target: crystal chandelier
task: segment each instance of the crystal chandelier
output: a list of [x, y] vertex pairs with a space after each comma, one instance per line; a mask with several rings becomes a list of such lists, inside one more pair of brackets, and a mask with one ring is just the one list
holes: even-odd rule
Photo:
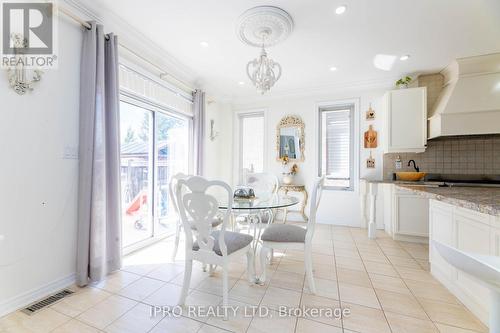
[[263, 37], [262, 49], [259, 57], [249, 62], [248, 63], [246, 69], [247, 75], [250, 79], [255, 87], [263, 94], [268, 91], [279, 79], [281, 77], [282, 71], [280, 64], [276, 62], [269, 58], [265, 49], [265, 43], [264, 41], [265, 37]]

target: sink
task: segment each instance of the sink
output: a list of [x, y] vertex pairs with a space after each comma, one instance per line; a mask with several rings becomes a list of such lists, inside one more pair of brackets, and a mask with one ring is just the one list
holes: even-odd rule
[[408, 181], [419, 181], [423, 179], [425, 177], [426, 173], [424, 172], [396, 172], [396, 178], [397, 180]]

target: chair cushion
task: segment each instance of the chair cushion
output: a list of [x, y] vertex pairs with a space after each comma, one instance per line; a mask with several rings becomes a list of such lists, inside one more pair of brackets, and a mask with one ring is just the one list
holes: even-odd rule
[[[253, 237], [249, 235], [241, 233], [235, 232], [225, 231], [224, 236], [225, 243], [227, 248], [227, 253], [228, 255], [237, 251], [245, 247], [251, 243], [253, 239]], [[218, 230], [212, 232], [211, 235], [215, 238], [213, 250], [217, 255], [222, 256], [222, 253], [220, 249], [219, 242], [219, 233], [222, 232]], [[199, 251], [199, 246], [196, 240], [193, 244], [193, 251]]]
[[[223, 223], [223, 218], [221, 217], [215, 217], [212, 221], [212, 227], [214, 228], [218, 226]], [[191, 230], [196, 230], [196, 226], [195, 225], [191, 225]]]
[[272, 224], [266, 228], [261, 237], [262, 241], [281, 242], [297, 242], [304, 243], [307, 230], [301, 227], [292, 225], [282, 224]]

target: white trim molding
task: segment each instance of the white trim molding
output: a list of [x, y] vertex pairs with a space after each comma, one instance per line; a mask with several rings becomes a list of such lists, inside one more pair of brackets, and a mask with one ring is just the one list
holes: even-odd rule
[[266, 114], [269, 112], [264, 108], [259, 108], [257, 109], [253, 109], [234, 111], [233, 114], [233, 157], [233, 184], [239, 184], [240, 178], [240, 160], [242, 149], [241, 150], [240, 129], [240, 120], [241, 116], [249, 116], [253, 115], [258, 116], [262, 116], [264, 121], [264, 135], [263, 166], [264, 170], [269, 169], [269, 161], [268, 154], [269, 150], [268, 145], [268, 118]]
[[9, 299], [0, 301], [0, 317], [8, 314], [24, 307], [36, 301], [48, 296], [72, 285], [76, 283], [76, 275], [77, 274], [73, 273], [69, 275], [53, 281], [40, 287], [36, 288], [15, 296]]
[[[64, 7], [71, 12], [76, 14], [84, 19], [91, 20], [102, 23], [107, 31], [111, 31], [118, 35], [119, 41], [122, 46], [120, 50], [126, 52], [121, 52], [120, 56], [125, 57], [129, 60], [136, 63], [154, 73], [159, 75], [163, 74], [175, 78], [175, 81], [185, 82], [192, 86], [197, 86], [199, 78], [192, 69], [189, 68], [148, 37], [140, 32], [134, 27], [111, 11], [102, 7], [95, 2], [79, 0], [61, 0], [59, 5]], [[128, 50], [140, 50], [141, 57], [148, 60], [149, 63], [140, 60]], [[166, 69], [163, 73], [159, 71], [158, 67]]]
[[256, 93], [251, 95], [232, 96], [232, 97], [220, 95], [213, 91], [214, 96], [219, 98], [219, 100], [230, 103], [236, 106], [249, 104], [255, 102], [257, 98], [262, 103], [291, 98], [295, 99], [304, 97], [319, 96], [323, 96], [335, 93], [344, 93], [347, 91], [354, 92], [353, 94], [363, 91], [382, 90], [390, 90], [394, 88], [394, 83], [399, 77], [385, 77], [387, 78], [347, 82], [314, 86], [298, 89], [280, 89], [275, 87], [271, 94], [264, 95], [262, 96]]
[[354, 116], [352, 133], [353, 133], [353, 168], [353, 180], [351, 192], [356, 194], [359, 193], [360, 174], [360, 138], [362, 134], [360, 131], [360, 123], [361, 119], [360, 114], [360, 108], [361, 100], [358, 96], [353, 98], [335, 100], [315, 102], [315, 107], [314, 131], [315, 139], [315, 145], [314, 168], [316, 174], [320, 168], [319, 161], [321, 152], [319, 151], [320, 147], [319, 136], [320, 131], [319, 126], [320, 121], [319, 117], [320, 113], [320, 109], [324, 108], [349, 105], [354, 105]]

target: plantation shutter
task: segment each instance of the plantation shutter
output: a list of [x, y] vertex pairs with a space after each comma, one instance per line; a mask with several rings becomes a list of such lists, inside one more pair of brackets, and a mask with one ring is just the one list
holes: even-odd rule
[[321, 136], [320, 140], [321, 144], [321, 166], [320, 175], [326, 176], [326, 186], [348, 189], [352, 189], [353, 159], [353, 127], [353, 108], [348, 107], [321, 110]]

